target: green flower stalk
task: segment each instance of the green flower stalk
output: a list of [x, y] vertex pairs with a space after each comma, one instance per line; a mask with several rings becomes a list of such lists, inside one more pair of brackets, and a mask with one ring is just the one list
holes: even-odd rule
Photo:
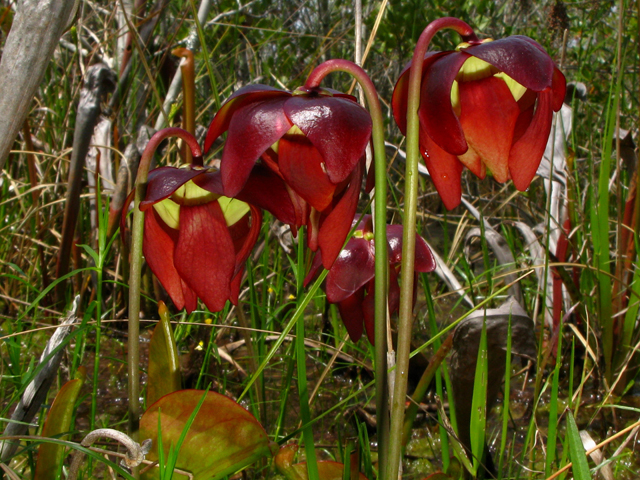
[[129, 311], [128, 334], [128, 387], [129, 409], [128, 431], [133, 440], [137, 439], [140, 413], [139, 340], [140, 299], [141, 285], [141, 274], [143, 259], [144, 212], [138, 207], [145, 197], [149, 170], [154, 153], [164, 139], [171, 137], [181, 138], [189, 147], [193, 156], [193, 164], [202, 165], [202, 153], [200, 147], [194, 137], [183, 129], [177, 128], [168, 128], [159, 131], [151, 138], [141, 158], [136, 179], [132, 230], [131, 263], [129, 282]]
[[[372, 128], [375, 174], [374, 238], [376, 245], [387, 245], [386, 221], [387, 189], [385, 148], [384, 141], [384, 125], [382, 111], [374, 84], [363, 69], [350, 61], [339, 59], [327, 61], [315, 68], [306, 81], [305, 87], [310, 88], [318, 87], [323, 78], [330, 73], [340, 71], [352, 75], [359, 83], [363, 89], [373, 124]], [[387, 451], [389, 428], [387, 381], [387, 363], [386, 359], [387, 347], [387, 311], [388, 267], [387, 250], [382, 248], [376, 250], [375, 263], [375, 314], [374, 318], [375, 332], [375, 360], [376, 394], [380, 478], [384, 479], [387, 460]], [[412, 253], [415, 246], [415, 238], [413, 238]], [[408, 274], [413, 275], [413, 267]]]
[[405, 182], [405, 213], [403, 221], [404, 230], [401, 275], [401, 287], [395, 384], [391, 405], [391, 417], [388, 464], [386, 479], [397, 479], [401, 458], [405, 400], [407, 385], [413, 314], [413, 291], [415, 252], [417, 197], [418, 185], [418, 163], [420, 156], [418, 111], [420, 103], [420, 91], [423, 60], [430, 42], [434, 35], [442, 29], [453, 29], [467, 41], [476, 39], [471, 27], [464, 22], [452, 17], [446, 17], [434, 21], [427, 26], [421, 35], [414, 51], [409, 78], [407, 120], [407, 150]]

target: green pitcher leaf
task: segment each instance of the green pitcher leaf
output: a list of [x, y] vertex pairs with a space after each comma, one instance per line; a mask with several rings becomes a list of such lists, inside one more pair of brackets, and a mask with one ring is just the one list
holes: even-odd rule
[[[84, 381], [86, 374], [86, 369], [83, 367], [79, 367], [75, 379], [71, 380], [64, 384], [56, 396], [48, 414], [42, 432], [42, 436], [47, 437], [58, 437], [63, 434], [69, 432], [77, 398]], [[57, 472], [60, 472], [65, 447], [61, 444], [49, 443], [44, 443], [39, 446], [38, 455], [34, 480], [48, 480], [52, 478], [56, 478]]]
[[[218, 479], [242, 469], [262, 457], [271, 455], [270, 442], [266, 433], [255, 417], [230, 398], [213, 392], [208, 392], [181, 446], [175, 466], [180, 469], [188, 471], [194, 475], [195, 480]], [[153, 448], [146, 458], [152, 461], [158, 460], [158, 424], [161, 428], [164, 458], [168, 458], [171, 445], [176, 445], [191, 414], [203, 397], [204, 392], [200, 390], [181, 390], [164, 396], [149, 408], [142, 417], [140, 424], [140, 439], [153, 439]], [[159, 478], [159, 469], [155, 468], [144, 474], [143, 479], [152, 479]], [[175, 472], [173, 479], [186, 478]]]
[[160, 317], [160, 321], [156, 326], [150, 342], [147, 391], [147, 406], [152, 404], [165, 395], [180, 390], [182, 387], [178, 353], [172, 328], [170, 323], [169, 312], [164, 302], [160, 301], [158, 309]]

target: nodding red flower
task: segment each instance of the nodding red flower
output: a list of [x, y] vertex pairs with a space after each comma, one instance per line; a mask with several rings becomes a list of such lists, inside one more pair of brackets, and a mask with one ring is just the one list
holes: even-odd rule
[[[358, 342], [365, 328], [370, 343], [374, 344], [374, 317], [375, 249], [372, 216], [364, 215], [353, 235], [328, 272], [325, 284], [325, 290], [328, 302], [337, 304], [342, 320], [352, 340]], [[400, 287], [398, 281], [402, 256], [402, 243], [403, 227], [399, 225], [388, 225], [386, 230], [389, 268], [389, 281], [388, 302], [390, 315], [395, 313], [399, 310]], [[414, 269], [416, 277], [418, 272], [429, 272], [434, 270], [436, 265], [432, 252], [423, 238], [416, 234], [415, 261]], [[321, 252], [317, 252], [310, 271], [305, 280], [305, 286], [318, 274], [321, 263]], [[416, 298], [416, 284], [414, 280], [414, 305]]]
[[237, 303], [244, 263], [255, 243], [261, 227], [262, 215], [258, 208], [242, 201], [223, 196], [219, 172], [209, 168], [191, 166], [186, 168], [162, 167], [149, 172], [146, 199], [140, 203], [140, 209], [146, 211], [143, 250], [148, 265], [166, 290], [178, 309], [185, 308], [190, 314], [197, 306], [197, 298], [201, 298], [210, 311], [221, 311], [227, 300]]
[[[513, 36], [495, 41], [489, 40], [462, 43], [453, 51], [427, 53], [423, 64], [420, 105], [418, 113], [420, 126], [420, 149], [432, 179], [446, 207], [451, 210], [461, 202], [461, 173], [464, 165], [480, 178], [484, 178], [487, 167], [497, 181], [504, 182], [511, 178], [517, 189], [524, 191], [532, 181], [543, 154], [550, 131], [553, 113], [561, 108], [565, 93], [565, 78], [542, 47], [532, 39], [522, 36]], [[398, 79], [392, 98], [394, 117], [402, 133], [406, 134], [409, 65]]]
[[[352, 96], [328, 89], [317, 88], [311, 89], [302, 88], [289, 92], [262, 85], [250, 85], [239, 90], [230, 97], [213, 119], [206, 136], [204, 148], [205, 154], [223, 132], [228, 131], [220, 165], [223, 193], [233, 198], [243, 189], [256, 165], [269, 169], [284, 182], [290, 195], [285, 209], [294, 211], [294, 217], [284, 221], [290, 225], [294, 233], [305, 224], [308, 228], [309, 247], [315, 252], [320, 247], [326, 268], [331, 265], [337, 256], [349, 231], [351, 220], [355, 214], [364, 168], [364, 153], [371, 136], [372, 122], [368, 113]], [[264, 207], [282, 220], [284, 204], [273, 209]]]

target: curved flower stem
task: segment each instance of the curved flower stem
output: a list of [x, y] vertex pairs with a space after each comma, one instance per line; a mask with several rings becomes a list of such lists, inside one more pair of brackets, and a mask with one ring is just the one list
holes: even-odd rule
[[129, 311], [128, 334], [128, 395], [129, 401], [128, 418], [128, 432], [133, 439], [137, 441], [140, 411], [139, 356], [139, 328], [142, 256], [142, 251], [144, 227], [144, 213], [138, 208], [146, 193], [148, 173], [154, 153], [164, 139], [171, 137], [178, 137], [185, 141], [190, 148], [193, 156], [193, 164], [202, 165], [202, 153], [197, 141], [191, 134], [180, 128], [166, 128], [153, 135], [143, 153], [140, 162], [136, 179], [132, 229], [131, 252], [131, 264], [129, 282]]
[[[384, 122], [379, 100], [374, 84], [363, 69], [350, 61], [339, 59], [333, 59], [325, 62], [315, 68], [306, 81], [305, 87], [310, 88], [317, 87], [325, 76], [332, 72], [340, 71], [348, 73], [356, 79], [363, 89], [373, 124], [372, 134], [375, 168], [374, 241], [376, 245], [387, 245], [386, 228], [387, 184], [386, 173], [387, 167], [384, 140]], [[389, 432], [386, 349], [388, 269], [387, 248], [377, 248], [375, 256], [375, 292], [374, 296], [375, 350], [376, 406], [378, 431], [379, 479], [385, 480], [386, 472]]]
[[401, 458], [405, 400], [407, 385], [412, 325], [413, 321], [413, 294], [418, 176], [418, 161], [420, 156], [418, 111], [420, 100], [420, 91], [423, 60], [431, 40], [438, 31], [444, 29], [453, 29], [462, 36], [465, 41], [473, 41], [477, 39], [471, 27], [461, 20], [451, 17], [444, 17], [431, 22], [421, 34], [414, 51], [409, 79], [407, 119], [407, 151], [405, 181], [405, 210], [403, 222], [403, 243], [401, 273], [401, 290], [398, 325], [397, 356], [395, 382], [391, 405], [390, 449], [387, 470], [387, 479], [398, 478], [398, 474]]

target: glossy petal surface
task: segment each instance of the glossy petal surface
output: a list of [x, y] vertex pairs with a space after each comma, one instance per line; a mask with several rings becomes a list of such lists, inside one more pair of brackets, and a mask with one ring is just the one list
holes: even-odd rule
[[523, 191], [527, 189], [536, 172], [545, 149], [551, 127], [553, 112], [552, 108], [553, 92], [549, 89], [539, 94], [538, 102], [534, 116], [528, 128], [524, 134], [512, 147], [509, 162], [509, 167], [514, 184], [518, 190]]
[[225, 102], [215, 116], [210, 125], [205, 139], [204, 148], [205, 155], [219, 136], [228, 129], [233, 115], [235, 111], [250, 103], [257, 101], [270, 99], [281, 96], [286, 97], [292, 96], [290, 93], [267, 85], [257, 84], [252, 84], [244, 87], [235, 92]]
[[140, 209], [144, 211], [150, 207], [151, 205], [169, 197], [180, 187], [191, 180], [206, 173], [206, 169], [190, 169], [192, 168], [183, 169], [171, 167], [160, 167], [149, 172], [147, 190], [145, 199], [140, 204]]
[[225, 195], [231, 197], [236, 196], [243, 188], [257, 159], [272, 145], [276, 142], [289, 130], [292, 125], [283, 112], [283, 105], [288, 97], [276, 97], [276, 98], [248, 104], [235, 111], [229, 125], [228, 135], [221, 161], [221, 172]]
[[326, 281], [326, 288], [327, 300], [331, 303], [336, 303], [340, 302], [370, 281], [374, 277], [375, 269], [375, 260], [373, 243], [363, 238], [352, 237], [349, 241], [336, 260], [328, 273]]
[[461, 174], [463, 169], [463, 165], [456, 156], [447, 152], [441, 148], [421, 129], [421, 135], [420, 142], [423, 158], [432, 180], [446, 208], [450, 210], [458, 206], [461, 200]]
[[364, 314], [362, 308], [362, 303], [364, 296], [364, 289], [360, 289], [353, 294], [342, 301], [338, 305], [340, 315], [352, 341], [357, 342], [363, 334], [363, 320]]
[[[409, 75], [411, 63], [409, 63], [402, 71], [396, 84], [393, 92], [392, 101], [392, 109], [394, 118], [402, 134], [406, 135], [407, 114]], [[433, 61], [442, 56], [448, 54], [448, 52], [429, 52], [424, 56], [423, 69], [422, 68], [423, 74]]]
[[344, 98], [321, 96], [314, 97], [294, 96], [285, 103], [284, 110], [289, 119], [303, 132], [319, 152], [325, 163], [327, 175], [332, 183], [337, 184], [346, 179], [362, 156], [371, 136], [372, 122], [370, 117], [366, 110], [357, 104]]
[[356, 212], [361, 186], [364, 167], [364, 163], [362, 160], [353, 172], [348, 186], [331, 212], [322, 222], [318, 236], [318, 243], [323, 255], [323, 264], [326, 269], [329, 269], [337, 257], [350, 230], [352, 221]]
[[212, 311], [218, 311], [222, 309], [230, 294], [230, 282], [233, 276], [235, 267], [235, 255], [233, 242], [229, 234], [223, 214], [217, 202], [212, 202], [205, 205], [182, 208], [180, 216], [181, 225], [180, 232], [175, 251], [174, 262], [176, 269], [180, 276], [206, 305]]
[[332, 202], [336, 184], [332, 183], [323, 169], [323, 159], [320, 153], [310, 141], [303, 135], [286, 135], [279, 141], [279, 163], [280, 171], [286, 183], [307, 202], [313, 207], [320, 212], [326, 209]]
[[[435, 259], [428, 245], [420, 235], [416, 234], [415, 253], [415, 260], [414, 269], [418, 272], [429, 272], [435, 270]], [[403, 229], [402, 225], [387, 225], [387, 239], [389, 246], [389, 255], [388, 259], [390, 265], [400, 265], [402, 258], [402, 247]]]
[[451, 52], [450, 54], [436, 59], [423, 78], [421, 96], [421, 104], [418, 114], [422, 126], [438, 146], [451, 154], [458, 155], [464, 154], [467, 149], [467, 143], [460, 123], [453, 109], [451, 101], [451, 89], [453, 82], [464, 62], [469, 58], [467, 54], [460, 52]]
[[535, 91], [539, 92], [551, 86], [555, 65], [547, 53], [534, 41], [530, 38], [516, 35], [470, 47], [463, 50], [468, 54], [484, 60], [508, 75], [522, 85]]
[[194, 292], [183, 282], [174, 265], [174, 251], [178, 238], [178, 231], [166, 227], [154, 209], [150, 209], [145, 215], [145, 224], [143, 248], [143, 253], [151, 270], [160, 281], [178, 310], [186, 308], [189, 313], [196, 308], [196, 297]]
[[460, 124], [463, 128], [466, 139], [469, 144], [492, 172], [497, 181], [506, 182], [509, 177], [508, 161], [514, 130], [520, 111], [518, 106], [504, 81], [494, 76], [480, 80], [460, 83], [459, 88], [461, 112], [460, 117]]

